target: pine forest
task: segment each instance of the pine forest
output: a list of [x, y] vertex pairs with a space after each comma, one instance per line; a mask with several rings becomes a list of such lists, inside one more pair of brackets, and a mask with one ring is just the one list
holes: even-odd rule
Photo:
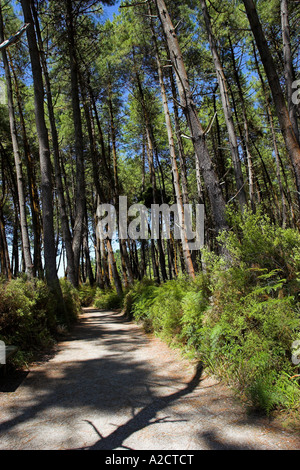
[[118, 312], [143, 327], [147, 335], [156, 335], [191, 361], [201, 363], [206, 370], [236, 390], [241, 401], [269, 416], [286, 416], [299, 431], [300, 388], [300, 2], [295, 0], [126, 0], [119, 2], [112, 0], [0, 0], [0, 300], [0, 343], [19, 348], [12, 360], [13, 367], [22, 368], [74, 327], [86, 307]]

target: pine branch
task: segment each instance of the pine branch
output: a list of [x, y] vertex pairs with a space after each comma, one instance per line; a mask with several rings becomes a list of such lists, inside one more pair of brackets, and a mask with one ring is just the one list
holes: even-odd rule
[[18, 42], [21, 37], [25, 32], [30, 25], [29, 22], [28, 24], [24, 24], [20, 30], [14, 35], [12, 36], [7, 40], [6, 40], [0, 44], [0, 50], [5, 49], [11, 45], [16, 43], [17, 42]]

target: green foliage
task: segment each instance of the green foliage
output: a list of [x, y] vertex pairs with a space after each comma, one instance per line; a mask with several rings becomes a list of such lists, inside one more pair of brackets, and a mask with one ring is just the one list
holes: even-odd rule
[[119, 296], [115, 290], [114, 289], [104, 290], [97, 288], [94, 303], [95, 307], [100, 309], [109, 310], [113, 310], [118, 309], [122, 307], [123, 297], [124, 296]]
[[135, 281], [134, 283], [124, 297], [123, 304], [123, 312], [128, 318], [133, 319], [138, 322], [142, 322], [144, 329], [149, 332], [152, 331], [152, 323], [149, 317], [149, 309], [155, 298], [158, 287], [154, 281], [145, 277], [140, 281]]
[[187, 288], [187, 282], [182, 280], [172, 280], [163, 284], [158, 291], [154, 302], [151, 307], [150, 312], [154, 330], [158, 332], [163, 336], [168, 339], [175, 337], [180, 333], [180, 322], [182, 314], [181, 303]]
[[300, 267], [298, 250], [300, 240], [299, 233], [293, 230], [285, 230], [272, 224], [268, 218], [260, 213], [255, 214], [247, 212], [234, 223], [235, 230], [229, 234], [223, 234], [221, 238], [231, 257], [230, 262], [210, 257], [206, 260], [212, 285], [214, 286], [210, 308], [204, 318], [204, 326], [201, 331], [200, 354], [205, 362], [216, 372], [236, 384], [253, 405], [257, 405], [268, 413], [276, 406], [289, 406], [292, 400], [294, 406], [299, 390], [297, 383], [287, 383], [283, 378], [298, 373], [291, 360], [291, 346], [300, 331], [299, 318], [299, 282], [298, 275]]
[[79, 315], [81, 312], [81, 308], [80, 297], [78, 291], [74, 288], [70, 282], [64, 279], [61, 279], [60, 282], [61, 287], [64, 301], [66, 314], [66, 318], [68, 325], [72, 325], [77, 320]]
[[54, 325], [54, 312], [52, 308], [50, 292], [43, 281], [38, 280], [30, 281], [20, 278], [7, 283], [2, 283], [0, 287], [0, 338], [7, 344], [14, 344], [18, 346], [23, 350], [35, 350], [51, 344], [52, 340], [51, 332]]
[[131, 315], [136, 321], [142, 322], [146, 331], [153, 331], [161, 336], [169, 342], [185, 345], [189, 348], [193, 347], [197, 342], [197, 333], [201, 323], [202, 313], [205, 309], [208, 303], [208, 296], [209, 290], [205, 279], [203, 275], [199, 276], [195, 282], [184, 278], [168, 281], [158, 287], [152, 280], [146, 279], [139, 283], [136, 283], [126, 296], [125, 301], [125, 309], [126, 313]]
[[180, 321], [181, 327], [181, 339], [185, 341], [188, 348], [193, 350], [195, 352], [199, 349], [200, 345], [200, 337], [199, 333], [201, 330], [203, 323], [203, 315], [209, 305], [208, 294], [207, 290], [201, 290], [197, 291], [191, 291], [186, 293], [182, 300], [182, 316]]
[[78, 294], [80, 301], [81, 306], [83, 307], [87, 307], [93, 305], [96, 293], [96, 286], [91, 286], [88, 282], [86, 283], [81, 285], [78, 290]]
[[227, 248], [232, 258], [232, 265], [245, 265], [246, 267], [255, 269], [256, 267], [269, 273], [275, 270], [281, 271], [281, 278], [289, 279], [289, 286], [294, 285], [292, 281], [299, 282], [300, 264], [300, 255], [299, 251], [300, 239], [300, 235], [297, 230], [284, 228], [271, 223], [270, 218], [264, 214], [259, 209], [255, 215], [250, 211], [245, 211], [243, 215], [228, 209], [228, 215], [230, 224], [234, 229], [230, 232], [224, 233], [219, 239]]
[[[7, 344], [12, 344], [17, 345], [20, 349], [19, 355], [17, 359], [18, 363], [32, 358], [35, 352], [51, 346], [55, 340], [58, 326], [55, 309], [56, 303], [54, 296], [49, 290], [44, 281], [36, 279], [28, 280], [25, 275], [9, 282], [1, 282], [0, 287], [0, 339]], [[67, 315], [67, 319], [70, 325], [76, 320], [80, 310], [79, 300], [75, 290], [70, 284], [65, 281], [61, 283]]]
[[234, 230], [219, 237], [230, 256], [223, 258], [207, 252], [203, 252], [203, 260], [206, 266], [206, 274], [201, 274], [193, 281], [182, 278], [166, 282], [159, 286], [148, 280], [135, 284], [125, 298], [125, 308], [136, 320], [144, 322], [147, 329], [161, 336], [170, 343], [175, 344], [199, 359], [216, 374], [235, 386], [250, 404], [269, 413], [276, 408], [300, 409], [300, 388], [297, 380], [290, 378], [298, 374], [298, 369], [292, 362], [292, 343], [300, 337], [299, 273], [300, 269], [299, 258], [300, 236], [296, 230], [285, 230], [272, 224], [268, 218], [260, 213], [245, 212], [243, 217], [230, 214], [235, 219]]

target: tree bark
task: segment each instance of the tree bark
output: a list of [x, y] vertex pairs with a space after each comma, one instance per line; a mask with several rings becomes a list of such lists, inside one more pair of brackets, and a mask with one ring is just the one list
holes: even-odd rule
[[43, 276], [43, 272], [41, 252], [42, 247], [41, 244], [42, 230], [41, 221], [40, 204], [36, 181], [35, 166], [31, 152], [27, 134], [23, 110], [23, 105], [20, 93], [17, 76], [13, 64], [9, 50], [7, 50], [10, 63], [10, 67], [13, 75], [15, 92], [17, 100], [18, 109], [21, 128], [25, 161], [27, 172], [32, 220], [32, 226], [34, 238], [33, 269], [34, 276]]
[[199, 163], [199, 165], [209, 197], [216, 233], [228, 228], [227, 227], [225, 212], [225, 203], [216, 174], [214, 170], [205, 139], [205, 134], [199, 119], [194, 101], [192, 95], [186, 70], [175, 30], [165, 4], [164, 0], [155, 0], [159, 17], [162, 25], [168, 46], [171, 61], [176, 74], [176, 81], [180, 99], [180, 103], [186, 117], [194, 147]]
[[170, 69], [170, 79], [171, 87], [173, 98], [174, 123], [178, 149], [178, 153], [180, 165], [181, 174], [182, 192], [183, 204], [189, 204], [188, 190], [187, 173], [186, 162], [186, 158], [184, 150], [184, 147], [181, 135], [180, 122], [179, 117], [178, 106], [176, 102], [177, 98], [176, 93], [176, 88], [174, 79], [173, 74], [173, 70]]
[[51, 87], [43, 45], [37, 13], [33, 2], [32, 7], [33, 17], [35, 22], [41, 62], [44, 76], [48, 110], [52, 139], [56, 187], [62, 231], [63, 239], [66, 251], [67, 261], [67, 277], [73, 286], [77, 286], [76, 273], [74, 263], [74, 255], [72, 247], [72, 239], [66, 207], [64, 192], [61, 174], [60, 157], [59, 145], [55, 119]]
[[252, 210], [255, 211], [254, 183], [254, 178], [253, 161], [249, 143], [249, 135], [248, 120], [245, 101], [243, 92], [240, 80], [238, 68], [237, 67], [232, 44], [230, 37], [229, 36], [229, 41], [232, 61], [235, 79], [239, 94], [240, 101], [242, 110], [244, 125], [244, 133], [243, 138], [246, 154], [248, 169], [248, 175], [249, 197], [250, 201]]
[[36, 126], [39, 145], [40, 166], [41, 174], [41, 190], [42, 204], [43, 226], [45, 267], [47, 283], [59, 296], [62, 300], [62, 295], [56, 269], [56, 256], [54, 236], [53, 211], [52, 166], [51, 165], [49, 143], [44, 111], [44, 93], [42, 72], [31, 10], [30, 4], [30, 0], [21, 0], [24, 17], [26, 23], [30, 23], [30, 27], [27, 30], [27, 35], [33, 80]]
[[0, 201], [0, 249], [1, 255], [0, 253], [2, 268], [2, 272], [8, 280], [12, 280], [12, 274], [9, 255], [8, 249], [8, 245], [6, 235], [4, 218], [3, 213], [3, 201]]
[[300, 207], [300, 148], [297, 139], [295, 135], [286, 104], [284, 95], [282, 90], [274, 61], [269, 49], [258, 15], [255, 5], [253, 0], [243, 0], [248, 18], [257, 46], [261, 59], [268, 81], [271, 91], [279, 123], [284, 140], [294, 171], [296, 183], [299, 207]]
[[181, 238], [186, 269], [188, 274], [191, 278], [195, 278], [195, 273], [190, 250], [188, 244], [188, 240], [186, 232], [185, 216], [184, 211], [182, 194], [180, 184], [179, 172], [178, 171], [177, 162], [173, 132], [167, 97], [163, 76], [161, 63], [152, 20], [151, 21], [152, 36], [155, 47], [155, 51], [158, 73], [164, 112], [167, 131], [173, 178], [173, 182], [176, 196], [176, 201], [178, 208], [178, 214], [181, 233]]
[[237, 198], [242, 209], [247, 203], [247, 201], [241, 165], [239, 155], [237, 138], [234, 125], [231, 107], [229, 100], [227, 82], [219, 56], [214, 35], [212, 30], [211, 21], [205, 0], [200, 0], [207, 33], [218, 82], [224, 115], [227, 129], [232, 160], [237, 190]]
[[[157, 190], [156, 177], [154, 163], [154, 141], [153, 130], [149, 118], [143, 89], [139, 74], [136, 66], [135, 61], [134, 48], [133, 53], [136, 80], [138, 89], [139, 90], [140, 100], [143, 112], [145, 130], [147, 145], [147, 157], [149, 166], [150, 176], [150, 180], [152, 188], [152, 194], [153, 204], [157, 204]], [[156, 258], [156, 252], [155, 243], [153, 239], [151, 239], [151, 254], [153, 273], [155, 279], [157, 283], [160, 283], [160, 278], [159, 267]], [[157, 242], [160, 254], [162, 275], [163, 279], [166, 280], [167, 276], [166, 274], [165, 265], [162, 253], [161, 239], [159, 238]]]
[[[110, 77], [110, 71], [108, 71], [109, 76], [108, 83], [108, 103], [110, 119], [111, 139], [113, 160], [113, 164], [114, 202], [116, 210], [117, 216], [117, 220], [119, 220], [119, 210], [118, 197], [120, 193], [118, 173], [117, 143], [116, 140], [116, 131], [114, 115], [112, 96], [112, 87]], [[119, 242], [121, 262], [122, 272], [123, 275], [125, 288], [128, 287], [128, 283], [131, 284], [133, 283], [133, 276], [131, 268], [128, 257], [126, 242], [124, 239], [119, 238]]]
[[[275, 130], [274, 121], [270, 105], [270, 98], [263, 79], [260, 69], [255, 48], [255, 44], [253, 44], [253, 50], [255, 62], [256, 69], [258, 73], [260, 80], [264, 97], [267, 115], [271, 130], [273, 144], [275, 156], [276, 166], [276, 172], [282, 203], [282, 221], [284, 227], [286, 223], [287, 211], [285, 197], [281, 178], [280, 169], [280, 157], [277, 142]], [[289, 201], [291, 206], [293, 202]]]
[[[85, 208], [86, 201], [85, 190], [85, 177], [83, 140], [82, 123], [80, 107], [79, 91], [78, 68], [77, 57], [75, 43], [75, 33], [73, 13], [73, 6], [71, 0], [66, 0], [66, 20], [69, 51], [71, 90], [73, 117], [75, 136], [76, 166], [76, 212], [73, 230], [73, 240], [74, 266], [77, 278], [79, 275], [80, 252], [82, 243]], [[77, 286], [78, 285], [79, 279], [77, 279]]]
[[297, 106], [293, 103], [292, 99], [293, 91], [292, 85], [295, 80], [295, 74], [293, 66], [292, 53], [290, 39], [290, 31], [288, 7], [288, 0], [281, 0], [281, 24], [283, 47], [284, 70], [285, 76], [286, 92], [289, 114], [293, 129], [293, 130], [299, 144], [299, 133], [297, 117]]
[[[25, 270], [29, 277], [33, 277], [33, 265], [28, 231], [26, 211], [26, 201], [23, 176], [22, 164], [18, 141], [13, 99], [12, 84], [8, 60], [6, 50], [2, 49], [2, 56], [4, 65], [7, 89], [8, 107], [9, 119], [11, 136], [14, 156], [17, 180], [17, 186], [19, 203], [20, 219], [22, 241], [25, 266]], [[1, 6], [0, 4], [0, 41], [4, 42], [3, 20]]]

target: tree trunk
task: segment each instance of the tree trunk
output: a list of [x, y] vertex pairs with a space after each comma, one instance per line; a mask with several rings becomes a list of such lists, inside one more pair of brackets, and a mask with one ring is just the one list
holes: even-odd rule
[[189, 276], [195, 279], [195, 273], [188, 242], [186, 230], [185, 216], [184, 211], [183, 202], [176, 156], [174, 139], [173, 135], [172, 124], [169, 109], [166, 91], [163, 77], [162, 68], [159, 56], [159, 53], [152, 21], [151, 20], [152, 36], [155, 46], [155, 52], [160, 86], [164, 112], [167, 131], [173, 178], [173, 182], [176, 196], [176, 201], [178, 208], [178, 215], [181, 234], [181, 238], [186, 269]]
[[[18, 141], [14, 107], [11, 76], [6, 51], [4, 48], [2, 54], [4, 65], [7, 89], [8, 107], [9, 119], [11, 136], [16, 170], [20, 217], [21, 232], [23, 249], [25, 266], [25, 270], [29, 277], [33, 277], [33, 266], [31, 254], [31, 250], [28, 231], [26, 211], [26, 201], [23, 176], [22, 165], [19, 148]], [[0, 42], [4, 42], [3, 21], [2, 12], [0, 4]]]
[[18, 218], [16, 214], [14, 221], [13, 230], [12, 253], [11, 271], [13, 276], [16, 277], [19, 271], [19, 256], [18, 235], [18, 229], [19, 227]]
[[180, 99], [180, 103], [186, 117], [190, 130], [195, 152], [199, 161], [199, 166], [208, 192], [216, 233], [228, 228], [225, 216], [225, 203], [216, 174], [214, 170], [205, 139], [205, 134], [199, 119], [193, 99], [181, 51], [173, 24], [167, 10], [164, 0], [155, 0], [159, 17], [165, 34], [172, 64], [176, 74], [176, 81]]
[[6, 236], [5, 225], [3, 214], [3, 208], [2, 201], [0, 201], [0, 246], [1, 256], [2, 272], [8, 280], [12, 280], [12, 274], [9, 255], [8, 249], [8, 245]]
[[73, 5], [71, 0], [66, 0], [66, 18], [69, 52], [71, 87], [73, 117], [75, 136], [76, 168], [76, 212], [73, 231], [73, 241], [74, 265], [76, 276], [78, 279], [79, 271], [80, 253], [82, 242], [85, 211], [85, 203], [86, 199], [85, 192], [85, 175], [83, 142], [82, 123], [80, 107], [78, 73], [78, 67], [75, 44], [75, 32], [73, 14]]
[[75, 286], [77, 281], [74, 263], [74, 255], [72, 247], [72, 239], [66, 207], [64, 192], [61, 174], [59, 145], [55, 119], [51, 87], [48, 71], [39, 24], [37, 13], [33, 2], [32, 8], [38, 40], [40, 56], [44, 75], [48, 109], [51, 132], [53, 149], [54, 163], [56, 188], [59, 206], [59, 210], [61, 222], [63, 239], [66, 250], [67, 262], [67, 276], [72, 285]]
[[19, 116], [22, 133], [23, 147], [28, 181], [30, 201], [31, 208], [32, 224], [34, 239], [33, 269], [34, 277], [38, 272], [38, 276], [43, 276], [43, 272], [41, 252], [41, 240], [42, 234], [41, 219], [39, 198], [36, 181], [35, 168], [28, 139], [23, 111], [22, 101], [19, 89], [17, 76], [15, 72], [9, 50], [7, 50], [10, 60], [11, 69], [14, 79], [15, 91], [17, 100]]
[[100, 240], [97, 235], [97, 231], [95, 229], [95, 248], [96, 268], [96, 284], [99, 288], [103, 290], [105, 286], [104, 284], [102, 268], [101, 257], [101, 244]]
[[211, 21], [205, 0], [200, 0], [211, 51], [218, 81], [222, 104], [229, 140], [232, 161], [233, 165], [239, 203], [242, 209], [247, 204], [246, 193], [244, 187], [243, 177], [239, 155], [237, 138], [234, 126], [233, 117], [228, 95], [227, 82], [217, 49], [216, 42], [212, 30]]
[[177, 98], [176, 93], [176, 88], [173, 75], [173, 70], [170, 69], [170, 79], [173, 98], [174, 123], [175, 127], [175, 132], [177, 141], [178, 149], [178, 153], [179, 157], [181, 174], [182, 190], [182, 196], [184, 205], [189, 203], [188, 192], [187, 172], [186, 165], [186, 159], [181, 134], [180, 124], [179, 117], [178, 106], [176, 102]]
[[221, 132], [219, 120], [217, 112], [217, 103], [216, 96], [217, 86], [213, 92], [213, 103], [215, 119], [216, 129], [216, 143], [217, 147], [215, 155], [216, 155], [216, 171], [221, 184], [223, 189], [223, 192], [226, 202], [229, 198], [229, 194], [228, 181], [227, 177], [228, 171], [226, 171], [226, 165], [225, 167], [226, 158], [224, 154], [221, 139]]
[[243, 138], [246, 154], [248, 169], [249, 200], [250, 200], [252, 210], [255, 211], [254, 185], [254, 178], [253, 161], [249, 143], [249, 136], [248, 121], [245, 101], [238, 70], [235, 59], [234, 52], [232, 44], [230, 37], [229, 36], [229, 41], [232, 61], [235, 79], [237, 86], [239, 94], [239, 99], [241, 104], [244, 124], [244, 134]]
[[[113, 185], [114, 195], [114, 202], [118, 221], [120, 216], [119, 211], [118, 197], [120, 193], [118, 174], [118, 164], [117, 151], [116, 132], [114, 114], [112, 98], [112, 87], [110, 78], [109, 76], [108, 83], [108, 103], [110, 119], [111, 141], [112, 146], [113, 164], [113, 179], [114, 187]], [[131, 284], [133, 283], [133, 276], [130, 264], [128, 258], [127, 248], [125, 239], [119, 238], [119, 242], [121, 262], [122, 272], [123, 275], [125, 288], [128, 287], [128, 283]], [[110, 74], [110, 71], [107, 72]]]
[[[150, 180], [152, 188], [152, 194], [153, 204], [157, 204], [157, 190], [155, 170], [154, 163], [154, 140], [152, 127], [150, 123], [143, 90], [139, 74], [134, 60], [136, 80], [139, 92], [141, 104], [143, 112], [144, 121], [146, 138], [147, 144], [147, 157], [149, 166], [150, 176]], [[157, 283], [160, 283], [160, 278], [159, 267], [156, 258], [156, 251], [155, 244], [153, 239], [151, 239], [151, 257], [152, 261], [153, 273], [155, 279]], [[162, 266], [161, 264], [163, 279], [166, 280], [166, 274], [164, 261], [162, 256], [161, 256]], [[160, 241], [160, 237], [157, 241], [160, 253], [162, 255], [161, 239]], [[133, 58], [134, 56], [134, 48], [133, 50]]]
[[115, 259], [114, 253], [112, 248], [111, 241], [107, 238], [106, 242], [108, 254], [108, 258], [114, 283], [116, 290], [117, 294], [121, 296], [123, 292], [120, 278]]
[[292, 85], [295, 80], [295, 74], [293, 66], [291, 46], [290, 39], [290, 30], [288, 14], [288, 0], [281, 0], [281, 24], [282, 34], [283, 48], [284, 70], [285, 76], [286, 92], [289, 114], [293, 129], [298, 142], [299, 144], [299, 132], [297, 118], [297, 106], [293, 103], [292, 99], [293, 91]]
[[[285, 227], [286, 221], [287, 211], [285, 197], [281, 178], [280, 169], [280, 157], [277, 142], [274, 123], [273, 117], [270, 105], [270, 100], [260, 69], [255, 48], [255, 44], [253, 44], [253, 50], [255, 62], [256, 69], [258, 73], [260, 80], [264, 97], [267, 115], [271, 130], [273, 144], [275, 156], [276, 166], [276, 172], [282, 203], [282, 223]], [[291, 206], [293, 202], [289, 201]]]
[[271, 91], [280, 127], [291, 162], [294, 170], [296, 183], [299, 207], [300, 207], [300, 148], [296, 137], [293, 128], [283, 94], [273, 58], [271, 54], [259, 19], [257, 11], [253, 0], [243, 0], [248, 18], [257, 46], [268, 81]]
[[54, 236], [53, 213], [52, 176], [52, 171], [47, 127], [46, 126], [44, 110], [44, 93], [42, 72], [31, 11], [29, 0], [21, 0], [25, 23], [30, 23], [30, 26], [27, 30], [27, 36], [30, 56], [34, 90], [35, 115], [39, 149], [41, 177], [41, 189], [42, 205], [43, 223], [44, 251], [46, 278], [48, 285], [58, 296], [62, 302], [62, 295], [56, 269], [56, 256]]

